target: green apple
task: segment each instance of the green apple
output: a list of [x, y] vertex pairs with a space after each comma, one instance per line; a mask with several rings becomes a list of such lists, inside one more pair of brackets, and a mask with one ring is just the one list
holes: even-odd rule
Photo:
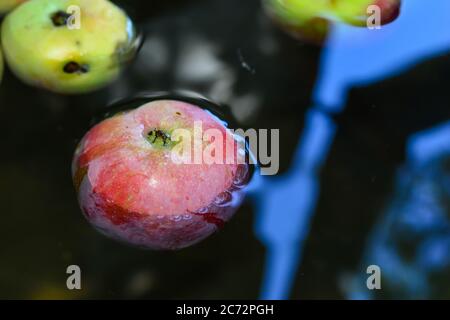
[[26, 1], [27, 0], [0, 0], [0, 14], [8, 12], [20, 4]]
[[137, 36], [132, 22], [125, 12], [109, 1], [105, 0], [33, 0], [23, 4], [12, 12], [5, 18], [1, 31], [1, 39], [3, 44], [5, 59], [12, 71], [26, 83], [60, 93], [67, 94], [83, 93], [95, 90], [108, 84], [117, 78], [125, 62], [133, 57], [136, 51], [137, 43]]
[[375, 0], [267, 0], [269, 4], [275, 12], [288, 22], [300, 25], [308, 23], [309, 20], [319, 17], [329, 20], [340, 20], [350, 22], [356, 22], [360, 16], [365, 15], [365, 11], [369, 5], [373, 4]]
[[368, 15], [367, 10], [371, 5], [375, 5], [380, 8], [381, 18], [381, 24], [389, 23], [397, 18], [400, 8], [401, 0], [264, 0], [266, 10], [275, 21], [285, 29], [295, 36], [313, 40], [322, 41], [327, 35], [330, 24], [337, 22], [342, 22], [358, 26], [366, 26]]

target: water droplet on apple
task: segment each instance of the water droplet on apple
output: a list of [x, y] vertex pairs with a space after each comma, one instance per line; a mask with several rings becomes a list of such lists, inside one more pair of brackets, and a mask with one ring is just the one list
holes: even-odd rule
[[220, 207], [222, 206], [226, 206], [230, 204], [232, 200], [232, 195], [229, 191], [225, 191], [218, 195], [214, 201], [214, 204]]
[[178, 222], [182, 220], [183, 219], [181, 215], [176, 215], [172, 217], [172, 220], [176, 222]]
[[190, 220], [192, 219], [192, 215], [188, 214], [184, 214], [183, 216], [183, 220], [187, 220], [185, 221]]

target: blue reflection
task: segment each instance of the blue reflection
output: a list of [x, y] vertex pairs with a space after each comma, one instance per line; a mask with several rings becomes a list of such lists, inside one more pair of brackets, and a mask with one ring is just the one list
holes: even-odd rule
[[401, 15], [393, 24], [385, 26], [380, 30], [369, 30], [365, 28], [356, 28], [345, 25], [337, 25], [330, 36], [327, 43], [328, 49], [323, 52], [321, 67], [321, 76], [318, 81], [314, 96], [314, 102], [332, 112], [340, 111], [345, 106], [348, 90], [355, 85], [364, 86], [401, 72], [431, 55], [435, 55], [448, 50], [450, 42], [449, 22], [450, 12], [450, 2], [446, 0], [430, 0], [425, 3], [421, 0], [408, 0], [403, 2]]
[[417, 134], [410, 138], [408, 142], [408, 155], [406, 163], [398, 172], [396, 190], [383, 216], [372, 233], [367, 246], [360, 271], [353, 279], [347, 289], [348, 296], [353, 299], [365, 299], [374, 298], [376, 292], [369, 291], [365, 286], [365, 278], [361, 276], [365, 266], [373, 264], [380, 266], [383, 278], [382, 284], [385, 297], [407, 298], [418, 299], [430, 298], [432, 294], [437, 294], [439, 286], [447, 286], [441, 282], [434, 283], [430, 280], [435, 276], [450, 271], [450, 217], [448, 213], [450, 201], [450, 122], [445, 124]]
[[446, 269], [450, 268], [450, 234], [440, 236], [434, 236], [421, 245], [418, 251], [418, 260], [417, 262], [422, 269], [428, 270], [432, 272], [439, 272]]
[[[259, 238], [267, 247], [267, 260], [261, 294], [261, 299], [285, 299], [289, 296], [302, 255], [303, 244], [308, 232], [319, 194], [318, 175], [327, 157], [335, 135], [336, 128], [329, 114], [341, 112], [345, 106], [349, 89], [356, 85], [365, 85], [384, 79], [411, 67], [425, 58], [448, 50], [450, 46], [450, 32], [448, 26], [450, 19], [450, 1], [446, 0], [421, 1], [417, 0], [404, 1], [401, 17], [393, 24], [374, 31], [342, 25], [337, 25], [330, 35], [321, 60], [320, 75], [315, 89], [313, 101], [315, 105], [307, 114], [304, 131], [299, 142], [292, 166], [284, 176], [274, 177], [261, 177], [255, 183], [253, 198], [257, 214], [256, 233]], [[420, 289], [425, 284], [417, 276], [415, 286]], [[434, 255], [439, 259], [439, 247]], [[389, 260], [395, 265], [395, 260]]]

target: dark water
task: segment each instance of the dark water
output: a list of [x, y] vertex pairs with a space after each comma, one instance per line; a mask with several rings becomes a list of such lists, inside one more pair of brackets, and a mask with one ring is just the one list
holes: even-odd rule
[[[450, 298], [450, 135], [449, 131], [450, 109], [450, 57], [449, 6], [446, 0], [432, 0], [427, 7], [413, 0], [404, 9], [402, 18], [417, 22], [413, 26], [399, 21], [379, 31], [379, 38], [352, 46], [339, 43], [347, 30], [337, 31], [326, 48], [299, 43], [276, 28], [263, 13], [259, 0], [134, 1], [119, 1], [134, 17], [147, 36], [140, 54], [121, 79], [106, 89], [87, 95], [66, 97], [31, 88], [23, 84], [7, 71], [0, 87], [0, 114], [2, 121], [0, 172], [1, 215], [0, 252], [0, 298], [259, 298]], [[228, 108], [242, 128], [280, 128], [280, 172], [278, 176], [264, 178], [235, 217], [221, 232], [193, 247], [176, 252], [152, 252], [128, 247], [105, 238], [89, 226], [79, 210], [70, 175], [70, 163], [76, 144], [93, 122], [112, 102], [144, 92], [169, 91], [178, 89], [193, 90]], [[66, 267], [73, 264], [81, 266], [83, 279], [81, 292], [66, 289]], [[372, 292], [365, 287], [367, 265], [378, 264], [382, 272], [382, 290]], [[311, 142], [317, 133], [324, 146]]]

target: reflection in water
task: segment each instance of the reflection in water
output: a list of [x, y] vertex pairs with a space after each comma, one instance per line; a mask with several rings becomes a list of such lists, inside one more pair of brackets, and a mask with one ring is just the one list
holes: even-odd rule
[[[261, 297], [287, 298], [300, 261], [306, 276], [296, 280], [302, 297], [340, 297], [334, 282], [338, 274], [358, 263], [363, 245], [358, 240], [365, 238], [380, 200], [384, 197], [393, 167], [399, 164], [397, 152], [403, 145], [405, 132], [412, 132], [411, 127], [424, 127], [421, 114], [405, 115], [404, 127], [393, 133], [391, 125], [401, 111], [391, 112], [385, 109], [398, 102], [400, 110], [407, 110], [406, 102], [421, 99], [414, 110], [431, 101], [436, 103], [424, 122], [442, 121], [447, 94], [441, 93], [444, 83], [434, 90], [432, 85], [441, 79], [447, 80], [447, 71], [439, 63], [439, 74], [434, 77], [436, 63], [424, 64], [414, 79], [403, 76], [357, 92], [362, 94], [351, 99], [339, 129], [341, 140], [335, 144], [326, 171], [321, 169], [335, 134], [335, 124], [329, 113], [336, 113], [346, 106], [347, 90], [362, 79], [367, 85], [408, 69], [419, 60], [445, 51], [449, 43], [448, 19], [450, 2], [446, 0], [404, 0], [403, 16], [396, 22], [377, 31], [338, 26], [330, 36], [329, 43], [322, 53], [321, 78], [314, 93], [315, 98], [309, 103], [312, 83], [316, 76], [317, 59], [320, 49], [298, 44], [268, 24], [257, 7], [258, 0], [150, 1], [125, 0], [117, 2], [137, 5], [147, 37], [136, 62], [118, 82], [104, 91], [81, 97], [62, 97], [44, 93], [22, 85], [8, 73], [0, 89], [0, 102], [4, 123], [1, 191], [5, 200], [1, 205], [2, 212], [6, 212], [1, 242], [5, 244], [0, 251], [0, 296], [11, 298], [50, 297], [67, 298], [64, 269], [70, 264], [80, 264], [85, 271], [86, 283], [81, 298], [189, 298], [250, 298], [256, 296], [259, 286], [263, 249], [248, 230], [252, 222], [251, 207], [244, 205], [238, 218], [223, 232], [201, 245], [175, 253], [142, 252], [111, 242], [93, 232], [80, 217], [67, 170], [77, 139], [85, 133], [87, 123], [107, 102], [148, 90], [191, 89], [230, 107], [234, 115], [245, 128], [280, 128], [282, 167], [284, 173], [304, 121], [307, 125], [298, 146], [291, 170], [283, 176], [262, 178], [254, 198], [257, 211], [255, 229], [268, 251]], [[416, 254], [419, 268], [440, 271], [448, 255], [448, 246], [439, 232], [417, 246]], [[421, 211], [414, 215], [402, 215], [413, 228], [429, 228], [442, 223], [432, 211]], [[400, 95], [390, 103], [384, 98], [377, 99], [381, 104], [369, 112], [371, 101], [366, 100], [374, 93], [388, 94], [397, 89]], [[197, 54], [208, 64], [194, 70], [181, 63], [198, 65]], [[408, 97], [408, 81], [423, 90]], [[319, 194], [318, 177], [320, 173], [327, 186], [321, 185], [320, 208], [316, 209]], [[386, 149], [395, 153], [394, 157], [371, 156]], [[308, 104], [314, 106], [305, 121], [299, 120]], [[384, 138], [396, 139], [392, 148], [385, 148]], [[349, 108], [361, 104], [362, 117]], [[302, 260], [305, 237], [309, 256]], [[374, 162], [388, 158], [387, 162], [373, 167]], [[311, 217], [314, 212], [314, 228], [309, 232]], [[31, 143], [30, 137], [39, 137], [39, 143]], [[405, 202], [415, 207], [417, 203], [405, 198]], [[369, 177], [377, 176], [377, 183], [370, 182]], [[426, 77], [431, 78], [429, 83], [419, 82]], [[417, 280], [415, 287], [427, 287]], [[341, 212], [346, 221], [337, 221]], [[344, 182], [342, 190], [332, 191]], [[388, 282], [383, 278], [382, 285], [387, 288]], [[384, 114], [394, 115], [384, 121]], [[366, 276], [364, 268], [357, 273]], [[419, 171], [409, 171], [412, 177]], [[431, 206], [428, 201], [421, 207]]]
[[448, 50], [450, 45], [450, 33], [447, 26], [450, 16], [450, 2], [446, 0], [438, 0], [428, 1], [425, 8], [423, 1], [411, 0], [404, 3], [401, 17], [391, 25], [383, 27], [381, 31], [374, 31], [342, 25], [337, 25], [330, 35], [323, 53], [321, 65], [321, 73], [314, 94], [314, 106], [306, 117], [305, 130], [300, 140], [292, 167], [285, 176], [274, 178], [261, 178], [254, 193], [254, 200], [257, 211], [256, 232], [258, 236], [268, 248], [268, 253], [261, 297], [265, 299], [281, 299], [289, 297], [290, 290], [300, 261], [303, 244], [308, 232], [312, 214], [315, 208], [319, 191], [318, 174], [327, 155], [335, 135], [335, 126], [328, 114], [336, 114], [345, 108], [348, 91], [355, 84], [367, 85], [398, 73], [428, 57]]
[[[450, 275], [450, 127], [450, 122], [446, 124], [416, 135], [410, 139], [408, 146], [408, 158], [406, 164], [398, 171], [396, 189], [386, 211], [373, 232], [367, 247], [362, 267], [374, 264], [380, 266], [382, 274], [382, 288], [383, 298], [399, 298], [422, 299], [435, 297], [440, 298], [449, 298], [445, 291]], [[365, 277], [361, 277], [361, 273], [354, 276], [347, 289], [349, 298], [362, 299], [374, 298], [377, 292], [367, 290]]]

